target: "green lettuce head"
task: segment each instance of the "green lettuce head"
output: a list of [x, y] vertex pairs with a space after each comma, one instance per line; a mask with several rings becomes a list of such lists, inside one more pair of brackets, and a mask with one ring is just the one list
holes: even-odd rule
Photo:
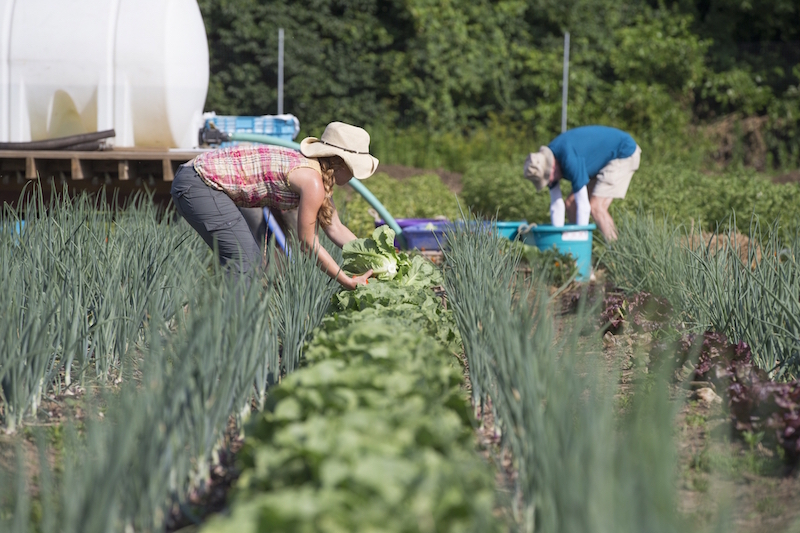
[[372, 268], [374, 277], [383, 281], [394, 279], [398, 271], [398, 256], [394, 247], [395, 232], [385, 225], [379, 227], [374, 230], [371, 238], [357, 239], [347, 243], [343, 247], [343, 270], [350, 275], [360, 275]]

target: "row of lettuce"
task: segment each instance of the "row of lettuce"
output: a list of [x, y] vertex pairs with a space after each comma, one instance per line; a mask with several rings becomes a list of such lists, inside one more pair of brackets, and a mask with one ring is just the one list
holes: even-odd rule
[[462, 369], [454, 355], [461, 342], [450, 312], [430, 287], [440, 284], [440, 273], [429, 261], [393, 251], [391, 230], [383, 226], [372, 237], [345, 247], [345, 265], [357, 271], [374, 268], [380, 277], [352, 292], [340, 292], [334, 297], [332, 307], [304, 350], [304, 367], [286, 377], [269, 396], [266, 409], [247, 424], [245, 445], [239, 457], [242, 468], [229, 515], [210, 520], [202, 530], [213, 532], [284, 531], [500, 531], [500, 523], [495, 517], [495, 486], [491, 468], [476, 452], [470, 411], [462, 387]]

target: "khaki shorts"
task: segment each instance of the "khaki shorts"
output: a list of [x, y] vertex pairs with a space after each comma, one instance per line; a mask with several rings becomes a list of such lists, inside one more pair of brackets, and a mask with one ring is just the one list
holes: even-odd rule
[[613, 160], [600, 170], [598, 174], [589, 181], [588, 188], [589, 195], [608, 198], [624, 198], [634, 172], [639, 168], [641, 156], [641, 148], [637, 145], [635, 152], [630, 156], [626, 158]]

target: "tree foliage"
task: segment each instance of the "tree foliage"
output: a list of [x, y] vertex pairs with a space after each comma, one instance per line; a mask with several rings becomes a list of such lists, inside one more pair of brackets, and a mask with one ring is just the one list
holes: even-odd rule
[[398, 128], [419, 127], [434, 132], [468, 131], [500, 119], [540, 138], [555, 134], [560, 130], [563, 45], [564, 31], [570, 31], [569, 126], [600, 122], [629, 130], [643, 138], [679, 135], [687, 124], [732, 113], [769, 115], [775, 134], [766, 141], [787, 154], [797, 153], [798, 121], [784, 118], [797, 110], [798, 72], [800, 57], [800, 5], [794, 0], [763, 0], [757, 9], [752, 2], [735, 0], [476, 0], [468, 2], [445, 0], [199, 0], [209, 38], [212, 73], [207, 108], [225, 114], [261, 114], [277, 112], [277, 70], [278, 28], [285, 28], [285, 109], [299, 117], [302, 126], [313, 133], [331, 120]]

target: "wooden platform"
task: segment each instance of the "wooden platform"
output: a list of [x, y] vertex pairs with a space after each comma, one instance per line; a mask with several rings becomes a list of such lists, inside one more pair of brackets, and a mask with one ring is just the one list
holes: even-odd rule
[[170, 186], [178, 167], [198, 155], [201, 150], [180, 150], [114, 149], [99, 151], [20, 151], [0, 150], [0, 200], [10, 203], [15, 203], [26, 184], [38, 179], [46, 190], [54, 186], [61, 188], [65, 185], [70, 189], [96, 191], [103, 187], [110, 191], [115, 189], [124, 195], [147, 188], [159, 197], [168, 196]]

